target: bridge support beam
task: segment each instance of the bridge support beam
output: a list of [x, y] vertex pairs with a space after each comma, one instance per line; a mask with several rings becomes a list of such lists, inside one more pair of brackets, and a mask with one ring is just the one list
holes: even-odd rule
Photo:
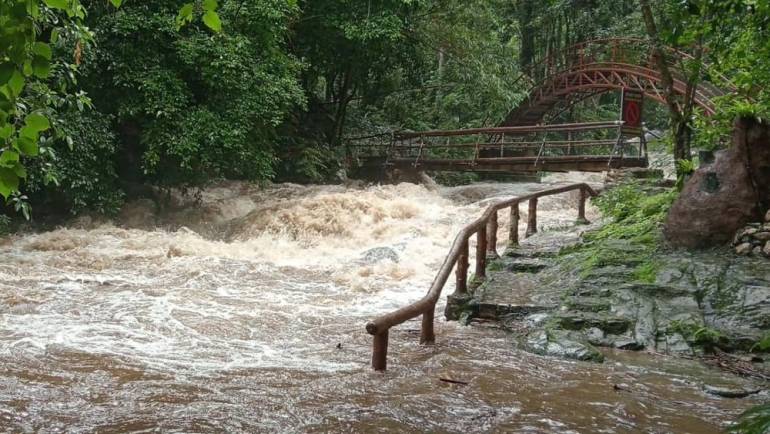
[[487, 249], [486, 254], [487, 260], [494, 260], [499, 258], [496, 248], [497, 243], [498, 219], [498, 214], [496, 210], [495, 212], [491, 214], [489, 221], [487, 223]]
[[529, 200], [528, 217], [528, 222], [526, 234], [526, 237], [529, 237], [537, 233], [537, 211], [538, 199], [534, 198]]

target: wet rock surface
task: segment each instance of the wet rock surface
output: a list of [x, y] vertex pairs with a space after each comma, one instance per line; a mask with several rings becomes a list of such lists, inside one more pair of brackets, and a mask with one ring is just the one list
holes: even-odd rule
[[[596, 267], [587, 272], [570, 261], [569, 253], [554, 257], [552, 242], [541, 252], [536, 242], [530, 245], [510, 250], [488, 266], [487, 280], [475, 290], [471, 301], [465, 305], [465, 316], [498, 320], [515, 335], [521, 347], [537, 354], [589, 361], [602, 361], [594, 352], [596, 346], [629, 350], [646, 350], [668, 354], [699, 355], [712, 344], [729, 351], [751, 351], [770, 331], [770, 270], [764, 257], [746, 257], [733, 254], [728, 248], [689, 252], [671, 250], [660, 253], [654, 281], [640, 282], [636, 274], [637, 264], [630, 260], [628, 264]], [[615, 248], [622, 252], [633, 247], [617, 240]], [[565, 236], [565, 245], [573, 244], [574, 239]]]

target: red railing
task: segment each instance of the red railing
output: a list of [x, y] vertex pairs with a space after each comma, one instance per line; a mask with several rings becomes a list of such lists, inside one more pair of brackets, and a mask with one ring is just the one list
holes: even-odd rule
[[456, 296], [464, 296], [468, 294], [469, 240], [475, 233], [477, 242], [476, 251], [475, 276], [477, 280], [485, 280], [487, 257], [496, 257], [496, 251], [498, 224], [498, 211], [510, 207], [511, 217], [509, 243], [513, 246], [518, 245], [519, 203], [529, 201], [529, 210], [527, 228], [527, 236], [537, 233], [537, 206], [539, 198], [578, 190], [580, 194], [578, 205], [578, 221], [585, 221], [585, 203], [588, 197], [598, 195], [591, 187], [583, 182], [544, 190], [500, 201], [490, 205], [481, 217], [465, 226], [457, 235], [447, 256], [444, 261], [427, 294], [421, 299], [407, 306], [375, 318], [366, 325], [366, 331], [373, 336], [372, 368], [377, 371], [385, 371], [387, 364], [388, 340], [390, 328], [422, 315], [420, 344], [430, 344], [435, 342], [434, 323], [435, 307], [452, 270], [456, 269]]

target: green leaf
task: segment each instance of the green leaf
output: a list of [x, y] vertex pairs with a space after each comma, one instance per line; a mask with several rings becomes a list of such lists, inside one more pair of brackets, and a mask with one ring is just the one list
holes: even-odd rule
[[25, 84], [25, 80], [23, 76], [19, 71], [14, 69], [14, 70], [8, 82], [9, 89], [11, 93], [11, 96], [15, 97], [19, 95], [23, 89]]
[[33, 53], [48, 60], [51, 60], [52, 54], [51, 48], [48, 44], [41, 42], [36, 42], [33, 46]]
[[30, 60], [26, 60], [23, 65], [23, 69], [22, 70], [25, 77], [29, 77], [33, 74], [33, 70], [32, 63]]
[[40, 57], [35, 57], [32, 62], [32, 68], [35, 75], [39, 78], [46, 78], [50, 75], [51, 67], [50, 61], [44, 58]]
[[214, 11], [216, 10], [218, 5], [217, 0], [204, 0], [203, 3], [203, 9], [206, 11]]
[[14, 171], [6, 168], [0, 168], [0, 195], [7, 199], [11, 193], [18, 190], [19, 182], [19, 178]]
[[111, 3], [114, 7], [119, 8], [122, 4], [123, 0], [110, 0]]
[[176, 19], [177, 23], [177, 28], [179, 28], [185, 24], [191, 22], [193, 14], [194, 7], [193, 3], [187, 3], [180, 8], [178, 15]]
[[38, 132], [35, 128], [28, 126], [24, 126], [26, 127], [21, 128], [19, 132], [19, 137], [24, 137], [37, 141], [39, 133]]
[[14, 65], [8, 62], [0, 63], [0, 86], [7, 84], [10, 79], [16, 69]]
[[22, 154], [33, 157], [38, 155], [39, 149], [37, 141], [25, 136], [20, 136], [17, 142], [18, 148]]
[[54, 29], [51, 31], [50, 42], [52, 44], [56, 44], [59, 38], [60, 34], [60, 33], [59, 29]]
[[25, 168], [21, 163], [17, 162], [15, 166], [12, 168], [14, 172], [18, 177], [22, 179], [26, 179], [27, 177], [27, 172]]
[[9, 139], [13, 134], [14, 130], [14, 129], [13, 125], [9, 124], [0, 127], [0, 139], [5, 140]]
[[2, 152], [0, 156], [0, 165], [8, 167], [13, 167], [15, 163], [19, 161], [20, 156], [16, 151], [8, 149]]
[[203, 16], [203, 20], [204, 24], [212, 30], [216, 32], [220, 32], [222, 27], [221, 21], [219, 16], [216, 12], [212, 11], [206, 11]]
[[50, 128], [50, 123], [46, 117], [38, 113], [32, 113], [25, 118], [25, 125], [31, 128], [36, 132], [44, 131]]
[[44, 2], [48, 7], [58, 9], [65, 10], [67, 9], [69, 5], [67, 0], [44, 0]]

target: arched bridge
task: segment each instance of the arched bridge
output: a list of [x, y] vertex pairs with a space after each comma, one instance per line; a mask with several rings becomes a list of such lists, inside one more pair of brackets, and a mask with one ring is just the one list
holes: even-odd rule
[[[493, 172], [584, 171], [604, 171], [611, 168], [646, 167], [648, 162], [641, 120], [641, 96], [665, 104], [666, 96], [654, 51], [645, 39], [612, 38], [587, 41], [569, 48], [535, 63], [516, 82], [528, 82], [528, 95], [496, 127], [445, 131], [400, 132], [370, 137], [349, 146], [349, 159], [358, 163], [367, 171], [382, 169]], [[623, 95], [636, 95], [634, 105], [634, 124], [630, 121], [557, 124], [549, 124], [575, 104], [590, 97], [612, 91], [623, 91]], [[711, 71], [707, 64], [702, 67], [704, 79], [694, 89], [692, 101], [708, 115], [715, 114], [715, 98], [728, 93], [714, 83], [719, 83], [732, 91], [729, 81]], [[688, 53], [668, 48], [664, 54], [673, 78], [673, 91], [684, 98], [688, 87], [683, 71], [688, 60], [694, 60]]]
[[[506, 116], [500, 126], [532, 125], [550, 121], [576, 103], [602, 93], [627, 90], [643, 93], [645, 97], [665, 104], [665, 92], [653, 49], [647, 40], [627, 38], [608, 38], [587, 41], [573, 46], [538, 62], [529, 68], [528, 74], [522, 75], [516, 82], [529, 81], [530, 87], [526, 98]], [[674, 91], [683, 98], [687, 90], [687, 84], [682, 72], [685, 62], [692, 59], [691, 55], [683, 51], [667, 48], [665, 56], [674, 80]], [[724, 90], [708, 81], [701, 81], [695, 89], [693, 102], [708, 115], [715, 114], [714, 98], [726, 94]], [[729, 80], [713, 72], [705, 65], [704, 76], [729, 87]]]

